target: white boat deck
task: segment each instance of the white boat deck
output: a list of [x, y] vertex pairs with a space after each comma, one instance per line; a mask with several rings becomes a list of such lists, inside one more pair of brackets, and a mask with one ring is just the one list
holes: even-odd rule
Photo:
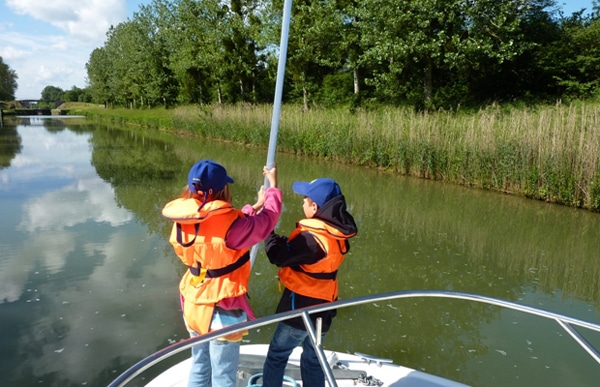
[[[365, 385], [359, 380], [362, 376], [366, 382], [371, 381], [371, 385], [390, 386], [453, 387], [463, 387], [463, 384], [409, 368], [393, 364], [389, 361], [380, 362], [370, 361], [364, 357], [344, 353], [325, 350], [328, 362], [332, 369], [338, 386], [342, 387], [349, 386]], [[265, 344], [241, 345], [240, 353], [241, 357], [237, 387], [247, 387], [249, 379], [256, 375], [255, 380], [259, 385], [261, 381], [257, 374], [261, 372], [262, 363], [269, 347]], [[165, 371], [145, 386], [150, 387], [180, 387], [187, 386], [188, 375], [191, 365], [191, 358], [188, 358]], [[302, 350], [299, 346], [294, 351], [290, 357], [286, 371], [286, 375], [295, 379], [297, 386], [302, 386], [299, 373], [300, 368], [300, 357]], [[284, 386], [292, 386], [291, 382], [286, 382]], [[378, 380], [382, 384], [375, 384]]]
[[[465, 386], [460, 383], [423, 372], [393, 364], [389, 360], [360, 355], [354, 355], [323, 349], [316, 339], [321, 333], [312, 325], [310, 314], [317, 313], [327, 310], [397, 299], [412, 298], [449, 298], [481, 303], [514, 310], [554, 321], [584, 350], [600, 365], [600, 353], [574, 327], [600, 332], [600, 325], [540, 309], [480, 295], [450, 291], [416, 290], [394, 292], [348, 299], [278, 314], [239, 324], [173, 344], [145, 358], [127, 370], [111, 383], [109, 387], [124, 386], [149, 368], [182, 351], [190, 349], [193, 345], [222, 337], [233, 333], [257, 328], [293, 318], [302, 318], [312, 341], [329, 385], [334, 386], [376, 385], [383, 386]], [[238, 375], [238, 387], [247, 387], [249, 378], [261, 372], [263, 360], [268, 348], [266, 344], [241, 345], [241, 358]], [[185, 386], [191, 364], [189, 359], [170, 368], [149, 383], [149, 387]], [[286, 373], [299, 379], [299, 361], [301, 349], [297, 348], [290, 358]], [[379, 380], [382, 384], [361, 384], [356, 373], [363, 371], [364, 377]], [[340, 375], [349, 372], [353, 375], [349, 378]], [[299, 381], [293, 385], [302, 386]], [[376, 359], [368, 362], [365, 358]]]

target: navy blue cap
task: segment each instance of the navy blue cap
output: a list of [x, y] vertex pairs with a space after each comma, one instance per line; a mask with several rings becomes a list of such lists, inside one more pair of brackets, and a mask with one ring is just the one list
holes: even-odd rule
[[227, 175], [226, 169], [220, 164], [212, 160], [200, 160], [193, 165], [188, 174], [188, 188], [192, 193], [207, 192], [212, 189], [214, 193], [221, 191], [228, 183], [234, 183], [233, 179]]
[[335, 197], [341, 195], [341, 190], [338, 184], [333, 179], [327, 178], [319, 178], [309, 182], [295, 182], [292, 186], [293, 191], [301, 195], [308, 197], [320, 207], [322, 207], [326, 202]]

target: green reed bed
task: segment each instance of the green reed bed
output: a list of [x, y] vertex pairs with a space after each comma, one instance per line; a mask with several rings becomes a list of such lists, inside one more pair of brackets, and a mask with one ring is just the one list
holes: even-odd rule
[[147, 108], [141, 109], [119, 108], [105, 108], [101, 105], [77, 103], [68, 103], [62, 106], [70, 115], [85, 115], [89, 117], [100, 118], [115, 122], [126, 122], [130, 124], [154, 128], [162, 128], [171, 127], [172, 123], [171, 115], [172, 111], [161, 108], [151, 109]]
[[198, 122], [197, 133], [205, 137], [213, 138], [256, 146], [267, 146], [269, 139], [269, 131], [271, 119], [271, 107], [266, 105], [259, 105], [240, 104], [231, 106], [203, 106], [196, 109], [197, 118]]
[[474, 114], [446, 112], [420, 113], [410, 109], [392, 108], [373, 112], [363, 111], [353, 114], [343, 110], [320, 110], [303, 112], [299, 109], [288, 108], [282, 113], [279, 136], [278, 148], [289, 152], [327, 158], [360, 165], [380, 167], [405, 174], [522, 195], [537, 199], [596, 210], [600, 209], [600, 168], [598, 163], [600, 140], [600, 106], [580, 103], [567, 106], [549, 106], [532, 109], [503, 109], [498, 106], [491, 106]]
[[[384, 108], [377, 110], [362, 110], [352, 113], [345, 109], [313, 109], [305, 112], [297, 105], [284, 105], [281, 112], [277, 147], [278, 151], [323, 158], [346, 163], [386, 169], [398, 173], [494, 190], [596, 211], [600, 209], [600, 104], [578, 102], [567, 106], [560, 105], [529, 108], [504, 108], [495, 104], [476, 112], [417, 112], [408, 108]], [[151, 113], [143, 110], [127, 120], [204, 137], [263, 147], [268, 145], [272, 111], [272, 106], [242, 104], [233, 106], [188, 106]]]

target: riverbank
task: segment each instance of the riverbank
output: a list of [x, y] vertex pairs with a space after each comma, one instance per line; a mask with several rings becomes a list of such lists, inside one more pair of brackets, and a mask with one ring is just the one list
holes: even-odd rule
[[[351, 113], [346, 109], [314, 109], [304, 113], [299, 106], [284, 105], [281, 114], [277, 147], [278, 151], [324, 158], [339, 162], [379, 168], [402, 174], [502, 192], [593, 211], [600, 211], [600, 103], [578, 102], [567, 105], [541, 106], [530, 108], [509, 108], [493, 105], [475, 112], [416, 112], [407, 108], [384, 108], [377, 110], [361, 110]], [[64, 105], [73, 114], [79, 114], [189, 135], [234, 142], [264, 148], [268, 146], [271, 117], [271, 105], [187, 106], [170, 109], [105, 109], [96, 105]]]

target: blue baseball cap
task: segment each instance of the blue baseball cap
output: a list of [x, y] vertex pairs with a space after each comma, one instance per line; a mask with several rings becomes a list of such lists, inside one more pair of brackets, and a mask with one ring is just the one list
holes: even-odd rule
[[341, 190], [338, 184], [333, 179], [327, 178], [319, 178], [309, 182], [297, 182], [293, 183], [292, 188], [295, 193], [308, 197], [320, 207], [322, 207], [326, 202], [335, 197], [341, 195]]
[[188, 176], [188, 188], [192, 193], [207, 192], [211, 189], [216, 193], [220, 191], [229, 183], [234, 183], [233, 179], [227, 175], [226, 169], [220, 164], [212, 160], [200, 160], [193, 165], [190, 170]]

